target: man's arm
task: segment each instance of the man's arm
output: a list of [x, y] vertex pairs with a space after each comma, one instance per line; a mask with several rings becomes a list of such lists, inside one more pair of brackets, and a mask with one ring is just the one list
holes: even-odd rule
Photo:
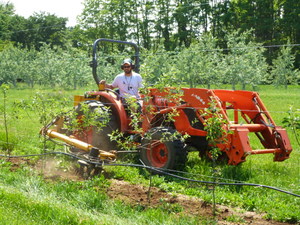
[[106, 81], [104, 80], [102, 80], [98, 83], [100, 84], [104, 84], [105, 85], [105, 89], [106, 88], [112, 89], [117, 88], [115, 87], [111, 84], [106, 84]]

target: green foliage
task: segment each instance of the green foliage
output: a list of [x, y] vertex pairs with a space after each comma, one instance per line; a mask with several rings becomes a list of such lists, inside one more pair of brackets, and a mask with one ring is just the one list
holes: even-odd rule
[[[242, 33], [251, 30], [251, 35], [255, 41], [269, 46], [283, 44], [289, 39], [293, 45], [299, 43], [299, 2], [295, 0], [284, 1], [244, 0], [225, 0], [221, 1], [205, 0], [161, 0], [157, 1], [145, 0], [85, 0], [83, 9], [78, 19], [78, 25], [67, 29], [66, 24], [67, 18], [61, 18], [49, 13], [35, 13], [26, 19], [14, 13], [14, 5], [10, 3], [0, 3], [0, 49], [8, 43], [19, 44], [24, 48], [40, 49], [45, 43], [51, 46], [67, 47], [69, 43], [78, 48], [87, 50], [91, 42], [99, 38], [107, 38], [121, 40], [132, 40], [146, 49], [155, 51], [159, 48], [172, 51], [191, 46], [209, 32], [216, 39], [218, 48], [227, 49], [227, 34], [238, 30]], [[278, 47], [274, 46], [264, 55], [269, 65], [278, 53]], [[299, 49], [293, 50], [299, 60]], [[295, 60], [295, 68], [299, 67], [299, 61]], [[114, 47], [108, 49], [122, 49], [122, 46]]]
[[266, 80], [268, 67], [264, 55], [265, 49], [258, 47], [262, 45], [251, 41], [251, 31], [242, 33], [238, 32], [229, 33], [226, 37], [227, 39], [228, 50], [224, 53], [217, 46], [217, 39], [209, 35], [203, 35], [199, 41], [191, 44], [189, 48], [184, 48], [178, 52], [166, 52], [162, 50], [156, 51], [151, 54], [147, 51], [145, 52], [146, 58], [142, 65], [141, 72], [142, 76], [151, 84], [156, 86], [167, 87], [176, 84], [179, 86], [188, 86], [192, 88], [205, 85], [209, 88], [223, 84], [231, 84], [234, 90], [239, 83], [244, 90], [249, 85], [253, 88], [262, 83]]
[[[170, 0], [159, 1], [139, 0], [134, 2], [130, 1], [125, 4], [123, 0], [115, 1], [106, 1], [100, 0], [96, 1], [86, 0], [84, 9], [80, 17], [80, 26], [85, 30], [86, 34], [89, 38], [95, 39], [99, 37], [105, 37], [124, 40], [135, 40], [145, 48], [155, 50], [161, 47], [168, 51], [171, 51], [183, 47], [190, 47], [192, 43], [201, 38], [205, 33], [210, 32], [218, 41], [218, 46], [222, 48], [226, 48], [226, 34], [240, 29], [243, 32], [253, 29], [251, 32], [256, 42], [267, 44], [280, 43], [289, 38], [295, 43], [299, 43], [299, 38], [296, 33], [299, 32], [299, 23], [297, 19], [299, 4], [297, 1], [269, 1], [259, 0], [247, 1], [243, 0], [231, 1], [200, 1], [196, 0], [190, 1], [182, 0], [168, 1]], [[267, 61], [270, 63], [277, 51], [276, 49], [269, 52]]]
[[[216, 101], [212, 101], [209, 103], [209, 107], [204, 109], [201, 113], [205, 119], [204, 125], [204, 129], [207, 133], [206, 135], [206, 139], [210, 148], [209, 153], [210, 154], [213, 161], [213, 166], [212, 164], [213, 171], [212, 173], [214, 177], [219, 177], [220, 175], [220, 169], [222, 168], [216, 168], [216, 162], [218, 158], [222, 153], [218, 147], [218, 144], [222, 144], [227, 142], [227, 134], [229, 133], [226, 128], [227, 124], [227, 122], [222, 116], [222, 114], [220, 114], [220, 107]], [[216, 215], [216, 211], [215, 206], [216, 208], [215, 195], [215, 185], [213, 185], [213, 214]]]
[[283, 118], [283, 119], [282, 123], [287, 127], [291, 127], [295, 135], [298, 145], [299, 147], [300, 145], [300, 113], [300, 109], [298, 109], [294, 110], [292, 106], [291, 106], [288, 112], [288, 116]]
[[242, 89], [245, 90], [247, 85], [254, 87], [261, 83], [267, 73], [267, 64], [263, 55], [265, 50], [262, 48], [258, 48], [261, 44], [251, 41], [251, 31], [241, 33], [238, 31], [230, 33], [226, 36], [229, 50], [228, 55], [224, 56], [224, 61], [223, 68], [225, 68], [223, 74], [223, 82], [227, 82], [231, 84], [234, 91], [238, 83], [242, 84]]
[[[241, 89], [246, 89], [247, 85], [254, 88], [259, 84], [268, 82], [277, 85], [283, 84], [286, 85], [296, 83], [299, 79], [299, 71], [293, 69], [293, 64], [295, 60], [290, 48], [287, 48], [278, 59], [274, 60], [274, 66], [270, 76], [267, 72], [268, 67], [264, 55], [266, 49], [257, 47], [262, 45], [252, 41], [251, 31], [242, 33], [238, 32], [230, 33], [226, 35], [228, 48], [225, 52], [218, 48], [217, 39], [210, 35], [203, 35], [199, 41], [193, 43], [187, 48], [178, 49], [176, 52], [167, 52], [161, 47], [157, 50], [148, 50], [142, 49], [141, 54], [142, 61], [141, 68], [141, 74], [145, 81], [146, 86], [167, 87], [178, 86], [182, 87], [186, 86], [190, 87], [205, 86], [209, 88], [223, 84], [231, 84], [232, 89], [236, 89], [237, 85], [241, 85]], [[83, 51], [73, 47], [69, 46], [65, 49], [44, 44], [39, 51], [32, 49], [25, 49], [8, 45], [4, 50], [0, 52], [0, 66], [1, 72], [0, 83], [12, 83], [15, 87], [20, 86], [20, 82], [25, 84], [33, 88], [37, 85], [41, 85], [47, 87], [60, 87], [74, 89], [94, 83], [90, 68], [88, 66], [89, 59]], [[109, 45], [104, 45], [99, 48], [98, 64], [97, 73], [101, 79], [111, 82], [115, 76], [120, 72], [119, 67], [120, 63], [126, 55], [132, 54], [132, 48], [115, 49], [116, 47], [110, 49]], [[270, 77], [274, 77], [274, 81]]]
[[[22, 112], [25, 110], [27, 118], [29, 114], [35, 113], [35, 118], [37, 119], [34, 121], [39, 123], [40, 128], [44, 127], [51, 121], [59, 115], [70, 110], [70, 109], [66, 103], [70, 100], [65, 96], [64, 96], [62, 92], [55, 93], [51, 93], [43, 91], [35, 93], [30, 99], [26, 100], [18, 100], [13, 103], [14, 108], [14, 112], [20, 119], [24, 119]], [[42, 149], [44, 150], [50, 146], [46, 143], [46, 139], [44, 137]]]
[[32, 47], [38, 50], [42, 47], [44, 43], [53, 47], [58, 46], [62, 47], [65, 46], [66, 26], [67, 18], [58, 17], [53, 14], [41, 12], [42, 13], [35, 13], [26, 20], [23, 29], [27, 31], [23, 33], [22, 38], [15, 40], [23, 45], [23, 47], [32, 48]]
[[62, 113], [67, 110], [66, 107], [66, 102], [69, 100], [59, 93], [53, 93], [37, 92], [32, 98], [32, 102], [24, 102], [18, 105], [19, 108], [30, 110], [37, 112], [38, 116], [38, 119], [41, 125], [45, 126], [50, 120], [54, 118], [60, 113]]
[[204, 129], [207, 133], [206, 138], [210, 147], [211, 147], [210, 152], [212, 156], [213, 160], [217, 160], [218, 157], [221, 153], [219, 149], [218, 148], [218, 144], [226, 143], [227, 139], [226, 138], [227, 133], [228, 133], [226, 128], [227, 124], [226, 119], [222, 118], [222, 114], [219, 113], [220, 109], [217, 103], [213, 101], [209, 103], [209, 108], [205, 108], [201, 114], [205, 119], [204, 125]]
[[110, 116], [110, 112], [107, 107], [97, 107], [93, 108], [93, 107], [94, 106], [83, 103], [83, 104], [78, 105], [76, 110], [68, 110], [68, 112], [64, 113], [62, 109], [61, 114], [68, 120], [65, 124], [69, 131], [74, 131], [78, 132], [82, 134], [85, 134], [86, 129], [91, 129], [91, 127], [93, 127], [99, 131], [103, 129], [108, 124]]
[[124, 100], [126, 101], [128, 113], [130, 114], [131, 120], [130, 124], [129, 124], [133, 129], [134, 131], [138, 133], [142, 132], [142, 128], [140, 127], [141, 115], [141, 106], [137, 99], [133, 96], [129, 96]]
[[66, 52], [59, 48], [51, 49], [49, 45], [44, 45], [40, 51], [23, 49], [14, 47], [8, 47], [0, 53], [0, 60], [1, 58], [0, 66], [3, 76], [0, 77], [0, 83], [11, 83], [15, 86], [17, 86], [19, 82], [23, 82], [32, 88], [36, 85], [40, 84], [45, 86], [54, 87], [58, 86], [66, 88], [71, 88], [75, 89], [79, 86], [87, 85], [91, 80], [90, 72], [88, 66], [88, 60], [83, 53], [70, 47], [68, 51]]
[[[3, 41], [9, 40], [11, 36], [10, 28], [11, 22], [14, 12], [14, 8], [13, 4], [9, 3], [9, 2], [5, 4], [1, 2], [0, 5], [0, 40]], [[0, 44], [2, 44], [1, 41]], [[0, 48], [1, 50], [1, 46]]]
[[226, 221], [234, 223], [245, 223], [246, 221], [242, 218], [238, 216], [234, 215], [231, 215], [227, 217], [226, 220]]
[[8, 120], [9, 120], [7, 103], [8, 99], [8, 91], [10, 87], [6, 84], [2, 84], [0, 87], [0, 89], [3, 95], [3, 107], [0, 108], [1, 115], [3, 112], [3, 121], [5, 133], [5, 139], [4, 137], [5, 142], [1, 143], [0, 142], [0, 146], [2, 146], [2, 150], [3, 148], [9, 156], [13, 148], [13, 146], [11, 142], [9, 142], [9, 135], [8, 128], [9, 124]]
[[158, 48], [158, 50], [157, 51], [153, 51], [143, 50], [142, 53], [144, 55], [144, 59], [142, 64], [141, 67], [141, 74], [143, 78], [147, 81], [146, 84], [151, 86], [155, 85], [155, 86], [159, 85], [161, 87], [170, 87], [171, 83], [175, 83], [180, 82], [177, 80], [177, 76], [173, 72], [176, 71], [176, 65], [178, 64], [173, 62], [176, 60], [173, 60], [168, 52], [167, 52], [162, 48]]
[[222, 56], [216, 44], [216, 39], [209, 35], [203, 35], [198, 42], [192, 43], [190, 47], [184, 49], [178, 54], [174, 63], [178, 69], [177, 76], [179, 78], [181, 78], [181, 82], [187, 83], [190, 88], [193, 88], [200, 84], [205, 84], [209, 89], [212, 84], [218, 85], [221, 81], [221, 77], [222, 63], [221, 64]]
[[[54, 46], [65, 46], [66, 38], [66, 24], [67, 18], [61, 18], [49, 13], [35, 13], [27, 19], [14, 13], [15, 9], [13, 4], [9, 3], [2, 3], [1, 1], [0, 6], [0, 44], [2, 45], [4, 41], [9, 41], [25, 48], [33, 48], [38, 49], [45, 43], [49, 44], [53, 47]], [[2, 49], [1, 45], [0, 49]]]
[[[222, 75], [223, 66], [225, 66], [222, 62], [222, 55], [220, 51], [217, 46], [217, 39], [212, 37], [213, 36], [206, 34], [208, 35], [203, 35], [197, 43], [190, 45], [192, 46], [188, 49], [190, 55], [191, 61], [195, 65], [189, 65], [192, 69], [189, 81], [192, 85], [189, 87], [195, 87], [200, 84], [205, 84], [209, 89], [213, 85], [217, 85], [221, 84], [222, 80]], [[183, 67], [181, 74], [186, 74]], [[186, 63], [189, 64], [188, 60]], [[192, 83], [194, 81], [194, 86]]]
[[[272, 77], [273, 83], [275, 86], [279, 86], [283, 85], [286, 89], [289, 83], [290, 84], [295, 84], [299, 78], [300, 74], [299, 70], [294, 70], [295, 56], [292, 52], [292, 48], [289, 46], [285, 47], [281, 47], [280, 53], [277, 58], [273, 60], [273, 65], [271, 73]], [[286, 44], [288, 45], [291, 43], [289, 42]]]

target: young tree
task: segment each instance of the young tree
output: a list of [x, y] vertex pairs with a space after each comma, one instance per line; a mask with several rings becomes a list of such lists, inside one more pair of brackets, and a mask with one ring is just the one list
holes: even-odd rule
[[18, 78], [19, 79], [23, 80], [22, 74], [26, 68], [22, 67], [22, 62], [25, 56], [25, 52], [18, 48], [14, 47], [11, 44], [10, 46], [6, 48], [2, 51], [0, 53], [0, 84], [3, 83], [9, 83], [16, 87], [17, 83]]
[[281, 47], [280, 53], [277, 58], [273, 60], [273, 64], [271, 74], [273, 78], [273, 84], [276, 86], [280, 86], [282, 85], [287, 89], [288, 84], [292, 84], [297, 82], [297, 78], [299, 75], [299, 71], [294, 69], [295, 56], [292, 52], [292, 47], [289, 46], [289, 41], [286, 47]]
[[207, 33], [206, 35], [203, 35], [197, 43], [192, 43], [190, 47], [183, 50], [179, 53], [178, 58], [179, 65], [180, 71], [178, 76], [183, 78], [185, 82], [189, 83], [189, 87], [193, 88], [200, 84], [206, 84], [208, 89], [214, 84], [219, 84], [220, 80], [221, 56], [220, 52], [216, 46], [217, 40]]
[[257, 47], [261, 45], [261, 44], [251, 41], [251, 30], [246, 32], [240, 33], [239, 31], [233, 32], [227, 35], [228, 53], [224, 58], [225, 62], [224, 69], [224, 78], [226, 78], [225, 82], [231, 83], [232, 89], [236, 89], [236, 85], [239, 83], [242, 84], [242, 89], [245, 89], [247, 84], [251, 85], [253, 87], [260, 83], [262, 79], [265, 75], [267, 70], [267, 65], [264, 59], [263, 53], [265, 49]]

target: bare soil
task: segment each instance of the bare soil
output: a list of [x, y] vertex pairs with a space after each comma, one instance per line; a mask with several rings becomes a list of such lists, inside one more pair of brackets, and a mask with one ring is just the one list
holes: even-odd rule
[[[141, 185], [135, 185], [122, 180], [111, 179], [111, 186], [106, 191], [106, 192], [110, 198], [120, 200], [133, 206], [141, 206], [145, 208], [163, 208], [167, 210], [170, 209], [174, 213], [174, 207], [175, 209], [175, 213], [189, 215], [197, 216], [205, 218], [213, 218], [217, 219], [218, 223], [222, 225], [237, 224], [266, 225], [285, 225], [289, 223], [283, 223], [271, 220], [264, 219], [264, 214], [258, 214], [254, 212], [246, 211], [238, 208], [234, 208], [221, 205], [216, 205], [215, 211], [212, 204], [201, 199], [194, 197], [178, 194], [172, 194], [160, 189], [153, 187], [149, 188]], [[43, 174], [45, 180], [56, 182], [64, 180], [81, 181], [85, 180], [73, 169], [62, 169], [57, 160], [51, 159], [40, 161], [32, 165], [29, 160], [20, 158], [11, 158], [10, 160], [12, 164], [11, 170], [13, 171], [16, 169], [29, 164]], [[240, 221], [238, 222], [228, 222], [230, 221]], [[230, 219], [228, 218], [234, 218], [234, 220]]]

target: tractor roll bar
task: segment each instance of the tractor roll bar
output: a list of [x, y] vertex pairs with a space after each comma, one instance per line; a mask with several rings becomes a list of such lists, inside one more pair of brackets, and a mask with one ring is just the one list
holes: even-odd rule
[[99, 84], [100, 80], [97, 74], [97, 65], [98, 67], [97, 60], [97, 47], [100, 42], [108, 42], [121, 44], [130, 45], [135, 49], [135, 56], [134, 54], [135, 60], [135, 67], [134, 71], [138, 73], [139, 73], [139, 50], [138, 46], [134, 43], [125, 41], [116, 40], [101, 38], [95, 41], [93, 45], [92, 61], [91, 63], [92, 71], [94, 79], [97, 85]]

